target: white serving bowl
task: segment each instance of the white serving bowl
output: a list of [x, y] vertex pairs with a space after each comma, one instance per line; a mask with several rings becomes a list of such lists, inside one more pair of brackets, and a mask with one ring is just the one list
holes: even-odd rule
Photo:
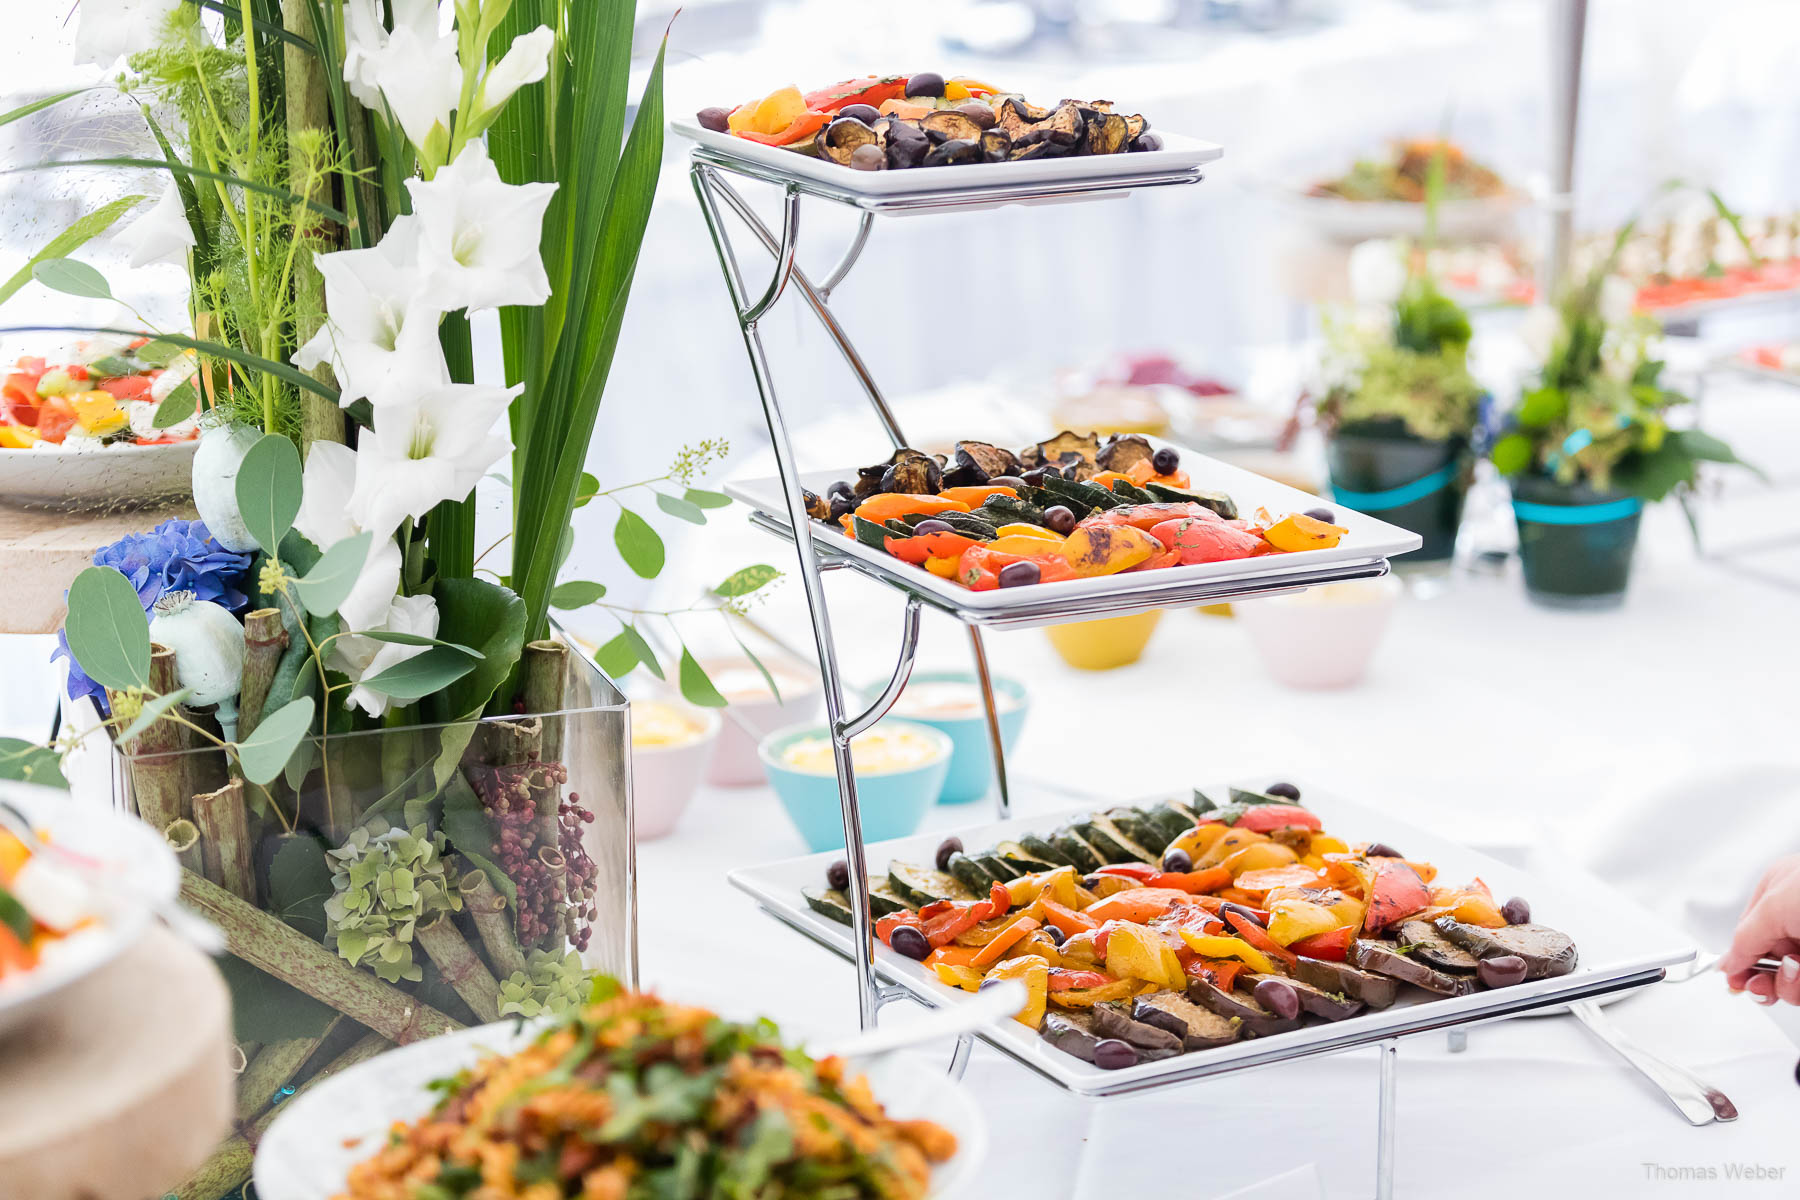
[[146, 446], [124, 445], [77, 451], [58, 448], [0, 449], [0, 499], [35, 507], [67, 507], [98, 508], [164, 503], [190, 495], [192, 467], [198, 441], [193, 440], [166, 445]]
[[632, 790], [635, 836], [638, 841], [654, 840], [672, 832], [698, 790], [717, 741], [722, 721], [718, 712], [664, 699], [645, 701], [675, 708], [701, 726], [701, 733], [691, 740], [665, 745], [632, 745]]
[[1376, 579], [1335, 583], [1296, 594], [1233, 602], [1232, 608], [1240, 626], [1245, 629], [1269, 673], [1280, 683], [1298, 689], [1348, 688], [1362, 678], [1402, 589], [1392, 575]]
[[766, 781], [757, 748], [762, 739], [777, 729], [814, 718], [822, 698], [821, 684], [809, 668], [764, 658], [780, 689], [779, 701], [769, 690], [748, 658], [707, 658], [702, 665], [729, 702], [705, 780], [710, 784], [729, 787], [761, 785]]

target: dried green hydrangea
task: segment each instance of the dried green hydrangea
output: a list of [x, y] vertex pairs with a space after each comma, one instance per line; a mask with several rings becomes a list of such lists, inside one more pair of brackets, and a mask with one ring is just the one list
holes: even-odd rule
[[448, 880], [443, 860], [445, 842], [442, 834], [428, 834], [424, 825], [405, 830], [378, 819], [354, 831], [344, 845], [328, 852], [335, 893], [326, 901], [327, 939], [351, 965], [365, 965], [386, 982], [419, 981], [423, 974], [413, 957], [413, 937], [416, 926], [442, 913], [461, 909], [461, 896]]
[[577, 953], [571, 951], [562, 955], [534, 949], [529, 956], [527, 970], [514, 973], [501, 984], [499, 1013], [503, 1016], [514, 1015], [531, 1018], [547, 1013], [559, 1015], [573, 1010], [587, 1002], [595, 973], [584, 969]]

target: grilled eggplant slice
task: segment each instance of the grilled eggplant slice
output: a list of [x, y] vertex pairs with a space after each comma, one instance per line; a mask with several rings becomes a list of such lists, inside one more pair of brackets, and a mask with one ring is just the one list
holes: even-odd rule
[[838, 118], [819, 130], [814, 139], [814, 147], [818, 156], [845, 166], [850, 165], [851, 156], [855, 150], [865, 145], [880, 145], [880, 138], [876, 130], [859, 120], [852, 118]]
[[1047, 117], [1038, 123], [1037, 128], [1042, 130], [1045, 139], [1065, 147], [1074, 148], [1086, 134], [1086, 126], [1078, 104], [1072, 101], [1064, 101]]
[[1357, 939], [1348, 951], [1348, 960], [1351, 965], [1394, 978], [1440, 995], [1449, 996], [1465, 995], [1475, 990], [1474, 978], [1441, 972], [1403, 954], [1391, 943], [1368, 939]]
[[954, 460], [958, 465], [972, 464], [984, 472], [986, 477], [999, 476], [1015, 476], [1021, 468], [1019, 457], [1012, 452], [988, 443], [973, 441], [958, 441], [955, 446]]
[[919, 127], [935, 145], [954, 140], [979, 141], [984, 129], [966, 114], [954, 109], [946, 109], [930, 113], [919, 120]]
[[1085, 153], [1092, 155], [1110, 155], [1128, 151], [1130, 139], [1125, 118], [1116, 114], [1095, 114], [1085, 118]]
[[[1003, 99], [996, 111], [996, 127], [1007, 133], [1013, 142], [1017, 143], [1050, 115], [1050, 110], [1038, 108], [1017, 96]], [[1028, 140], [1034, 142], [1041, 139], [1033, 137]]]
[[1385, 1009], [1393, 1003], [1397, 995], [1397, 984], [1393, 978], [1357, 968], [1348, 964], [1322, 960], [1301, 956], [1294, 973], [1294, 981], [1305, 983], [1324, 992], [1339, 994], [1361, 1002], [1374, 1009]]
[[1058, 1049], [1090, 1063], [1095, 1061], [1097, 1046], [1102, 1039], [1095, 1031], [1096, 1022], [1091, 1012], [1082, 1010], [1066, 1010], [1046, 1013], [1039, 1027], [1040, 1036]]
[[982, 131], [980, 142], [984, 162], [995, 163], [1008, 161], [1011, 150], [1011, 139], [1005, 132], [995, 127]]
[[1299, 1028], [1300, 1018], [1283, 1018], [1263, 1006], [1249, 995], [1224, 991], [1206, 979], [1191, 979], [1187, 997], [1196, 1004], [1224, 1017], [1238, 1019], [1243, 1035], [1255, 1037], [1269, 1036]]
[[1140, 136], [1149, 129], [1149, 122], [1141, 114], [1131, 114], [1124, 117], [1127, 124], [1127, 143], [1135, 143]]
[[1165, 1030], [1180, 1038], [1184, 1049], [1190, 1051], [1209, 1049], [1235, 1042], [1240, 1037], [1240, 1024], [1194, 1003], [1178, 992], [1160, 991], [1134, 998], [1131, 1014], [1135, 1021]]
[[1182, 1052], [1185, 1048], [1182, 1037], [1156, 1025], [1141, 1022], [1133, 1018], [1132, 1008], [1122, 1001], [1109, 1001], [1093, 1006], [1094, 1031], [1103, 1038], [1115, 1038], [1126, 1042], [1139, 1049], [1141, 1057], [1148, 1059], [1171, 1057]]
[[880, 129], [885, 143], [889, 169], [906, 169], [920, 166], [932, 146], [931, 140], [915, 122], [909, 122], [891, 116]]
[[1395, 935], [1402, 952], [1416, 958], [1435, 969], [1455, 974], [1471, 974], [1477, 970], [1478, 957], [1445, 938], [1431, 922], [1423, 920], [1407, 920], [1400, 924]]
[[941, 491], [943, 484], [943, 471], [936, 459], [915, 451], [900, 457], [885, 470], [881, 482], [881, 491], [891, 493], [934, 495]]
[[1522, 924], [1490, 929], [1457, 921], [1451, 916], [1437, 918], [1436, 928], [1445, 937], [1479, 959], [1507, 955], [1516, 955], [1525, 961], [1527, 967], [1526, 980], [1534, 980], [1564, 975], [1574, 970], [1578, 962], [1578, 951], [1569, 936], [1550, 927], [1534, 924]]
[[1247, 973], [1240, 977], [1246, 992], [1252, 991], [1257, 983], [1269, 979], [1277, 979], [1289, 985], [1296, 992], [1302, 1012], [1331, 1021], [1343, 1020], [1364, 1010], [1363, 1002], [1315, 986], [1298, 979], [1282, 975]]
[[1070, 148], [1047, 140], [1031, 142], [1021, 142], [1015, 139], [1011, 144], [1010, 161], [1028, 161], [1038, 159], [1068, 156]]
[[830, 504], [825, 499], [809, 490], [802, 489], [805, 509], [809, 517], [821, 520], [830, 520]]
[[975, 140], [957, 139], [946, 141], [932, 149], [925, 157], [922, 166], [929, 167], [949, 166], [983, 162], [983, 153], [978, 135]]
[[1036, 447], [1040, 461], [1044, 463], [1062, 463], [1064, 454], [1077, 453], [1082, 460], [1090, 465], [1096, 463], [1100, 448], [1098, 436], [1093, 433], [1077, 434], [1069, 430], [1063, 430], [1048, 440], [1038, 443]]
[[1115, 433], [1098, 452], [1096, 460], [1101, 469], [1125, 474], [1137, 463], [1150, 461], [1154, 455], [1154, 449], [1144, 436], [1136, 434], [1119, 435]]

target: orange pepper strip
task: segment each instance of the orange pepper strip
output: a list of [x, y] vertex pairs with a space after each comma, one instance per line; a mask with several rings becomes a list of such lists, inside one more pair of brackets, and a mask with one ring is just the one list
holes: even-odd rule
[[930, 495], [898, 493], [883, 493], [871, 497], [854, 509], [854, 515], [878, 524], [912, 514], [930, 515], [948, 511], [969, 511], [969, 506], [961, 501]]
[[952, 944], [933, 949], [924, 961], [924, 966], [933, 967], [941, 963], [956, 966], [971, 966], [979, 948]]
[[1055, 927], [1067, 937], [1072, 937], [1082, 932], [1094, 930], [1099, 927], [1098, 922], [1085, 914], [1067, 907], [1041, 894], [1036, 903], [1044, 914], [1046, 922]]
[[977, 508], [983, 500], [994, 495], [1002, 495], [1017, 498], [1016, 489], [1006, 485], [985, 484], [961, 487], [944, 488], [938, 494], [944, 498], [958, 501]]
[[833, 119], [831, 113], [810, 111], [797, 118], [781, 131], [775, 134], [765, 134], [748, 131], [735, 132], [737, 137], [764, 145], [781, 146], [794, 144], [814, 134]]
[[994, 940], [979, 949], [969, 965], [978, 968], [986, 967], [1000, 960], [1005, 951], [1039, 928], [1041, 923], [1029, 916], [1020, 916], [1001, 930]]
[[1140, 887], [1118, 892], [1087, 907], [1083, 912], [1088, 918], [1100, 923], [1115, 919], [1133, 922], [1143, 922], [1160, 915], [1176, 904], [1185, 902], [1188, 898], [1186, 892], [1165, 888]]
[[1244, 940], [1257, 949], [1283, 962], [1291, 969], [1297, 967], [1298, 956], [1272, 939], [1265, 929], [1254, 921], [1237, 912], [1226, 911], [1222, 915]]

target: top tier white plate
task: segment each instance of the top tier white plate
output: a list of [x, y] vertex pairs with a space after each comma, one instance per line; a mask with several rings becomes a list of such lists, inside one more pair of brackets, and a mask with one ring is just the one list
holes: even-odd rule
[[[873, 210], [918, 206], [943, 207], [953, 204], [1056, 199], [1059, 187], [1086, 194], [1162, 184], [1198, 182], [1201, 166], [1223, 156], [1222, 146], [1158, 129], [1165, 148], [1158, 151], [893, 171], [865, 171], [702, 128], [689, 117], [671, 121], [673, 131], [696, 142], [729, 167], [764, 179], [796, 181], [803, 190]], [[1001, 195], [1014, 189], [1027, 194]]]

